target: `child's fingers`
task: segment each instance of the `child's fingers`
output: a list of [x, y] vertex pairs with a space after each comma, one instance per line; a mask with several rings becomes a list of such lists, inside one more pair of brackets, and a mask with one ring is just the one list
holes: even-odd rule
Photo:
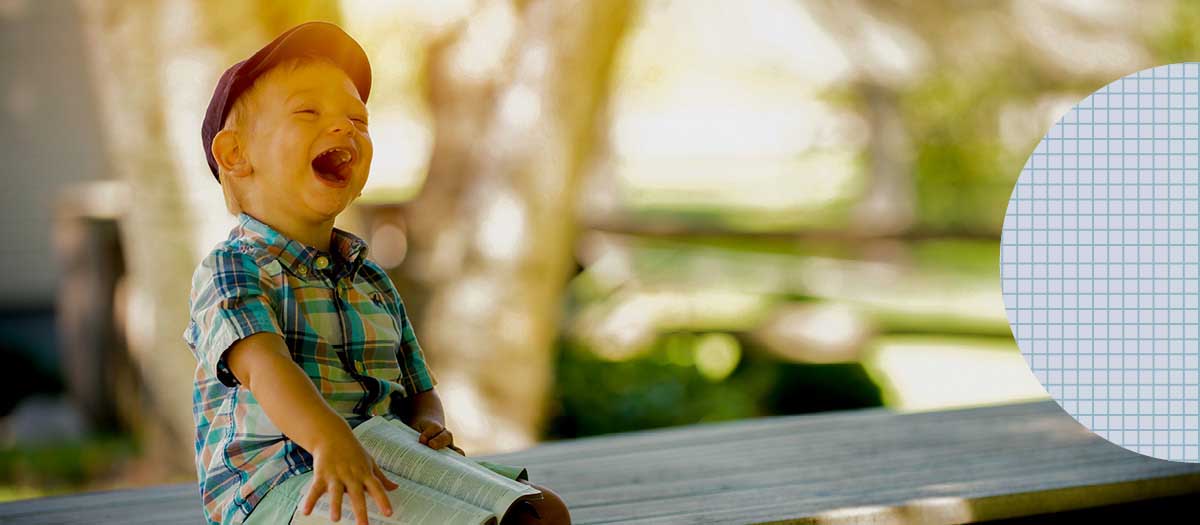
[[419, 437], [419, 443], [428, 445], [430, 440], [439, 433], [441, 432], [441, 429], [431, 430], [427, 428]]
[[311, 512], [313, 507], [322, 494], [326, 491], [326, 484], [322, 482], [319, 483], [315, 481], [310, 484], [309, 490], [304, 502], [303, 509], [303, 514], [308, 516]]
[[452, 442], [452, 434], [447, 430], [443, 429], [442, 431], [429, 439], [427, 443], [428, 446], [435, 449], [440, 449], [446, 446]]
[[386, 491], [394, 490], [399, 487], [399, 485], [386, 476], [382, 470], [378, 465], [374, 465], [374, 472], [375, 476], [379, 479]]
[[451, 445], [448, 445], [451, 449], [463, 456], [466, 456], [465, 452], [460, 448], [453, 444], [449, 444]]
[[369, 477], [364, 484], [370, 494], [374, 499], [377, 506], [383, 515], [388, 516], [392, 515], [392, 508], [381, 483], [375, 477]]
[[444, 427], [436, 422], [430, 422], [422, 428], [421, 434], [419, 437], [419, 442], [426, 443], [431, 439], [443, 431]]
[[339, 481], [334, 481], [330, 483], [331, 501], [331, 513], [330, 517], [331, 521], [337, 522], [340, 521], [343, 495], [345, 488]]
[[439, 433], [442, 432], [442, 428], [438, 427], [426, 427], [424, 432], [421, 433], [421, 437], [418, 441], [425, 443], [430, 442], [431, 439]]
[[367, 513], [366, 509], [365, 500], [362, 488], [357, 482], [346, 485], [346, 489], [350, 496], [351, 507], [354, 513], [356, 521], [356, 525], [368, 525]]

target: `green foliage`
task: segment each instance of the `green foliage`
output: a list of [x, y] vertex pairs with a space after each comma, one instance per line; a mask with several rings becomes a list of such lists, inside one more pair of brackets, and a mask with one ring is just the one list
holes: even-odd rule
[[910, 247], [915, 266], [926, 271], [950, 274], [958, 276], [983, 277], [999, 280], [999, 261], [1000, 247], [997, 241], [983, 240], [934, 239], [910, 243]]
[[1159, 64], [1200, 61], [1200, 33], [1196, 29], [1200, 24], [1200, 3], [1188, 0], [1176, 2], [1171, 18], [1173, 22], [1165, 31], [1161, 30], [1150, 31], [1147, 35], [1148, 45]]
[[[1016, 178], [1041, 136], [1026, 136], [1023, 144], [1010, 149], [1000, 142], [999, 114], [1005, 104], [1032, 104], [1040, 97], [1054, 93], [1078, 93], [1080, 99], [1116, 79], [1088, 77], [1051, 69], [1019, 51], [1021, 46], [1013, 45], [1011, 50], [985, 64], [975, 64], [966, 71], [948, 64], [936, 67], [916, 83], [899, 93], [903, 118], [913, 145], [915, 186], [918, 203], [918, 227], [928, 231], [964, 234], [998, 234]], [[1148, 28], [1142, 37], [1155, 65], [1200, 60], [1200, 2], [1180, 1], [1175, 4], [1168, 26]], [[848, 96], [845, 102], [861, 104]]]
[[555, 397], [561, 403], [551, 423], [547, 439], [562, 439], [671, 426], [772, 415], [875, 406], [882, 402], [879, 390], [859, 365], [803, 365], [783, 363], [741, 341], [748, 350], [735, 370], [723, 380], [714, 383], [703, 376], [688, 356], [699, 335], [690, 333], [672, 333], [660, 338], [648, 352], [630, 360], [613, 362], [598, 358], [581, 344], [560, 340]]
[[119, 463], [134, 456], [138, 452], [131, 437], [116, 435], [95, 435], [82, 440], [41, 444], [32, 446], [22, 445], [0, 450], [0, 485], [12, 485], [45, 488], [83, 487], [87, 483], [100, 478], [111, 471]]
[[[902, 110], [914, 148], [914, 175], [920, 228], [951, 233], [998, 233], [1016, 177], [1024, 163], [1024, 155], [1008, 151], [1000, 142], [998, 117], [1001, 105], [1007, 102], [1033, 100], [1043, 90], [1026, 70], [997, 68], [979, 77], [968, 78], [943, 70], [934, 73], [902, 96]], [[1029, 151], [1035, 146], [1040, 137], [1030, 137]]]

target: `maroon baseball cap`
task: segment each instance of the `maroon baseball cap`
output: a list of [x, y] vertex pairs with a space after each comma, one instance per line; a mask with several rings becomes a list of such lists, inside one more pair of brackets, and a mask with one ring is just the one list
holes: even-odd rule
[[223, 129], [225, 120], [237, 97], [247, 89], [257, 77], [275, 65], [289, 58], [305, 55], [314, 55], [328, 58], [342, 69], [354, 83], [363, 102], [367, 101], [371, 85], [371, 69], [366, 54], [359, 44], [337, 25], [328, 22], [314, 21], [298, 25], [284, 32], [249, 58], [233, 65], [223, 73], [215, 89], [206, 112], [202, 128], [203, 146], [210, 170], [219, 183], [218, 165], [213, 156], [211, 148], [215, 135]]

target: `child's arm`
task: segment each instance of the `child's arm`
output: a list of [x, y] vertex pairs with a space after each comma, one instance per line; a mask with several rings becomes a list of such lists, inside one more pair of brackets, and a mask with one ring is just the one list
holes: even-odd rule
[[392, 515], [392, 510], [384, 489], [393, 490], [399, 486], [387, 479], [353, 434], [347, 422], [328, 405], [305, 372], [292, 361], [285, 343], [278, 334], [263, 332], [239, 340], [226, 353], [226, 363], [238, 381], [251, 391], [266, 414], [282, 433], [313, 455], [314, 463], [313, 482], [304, 503], [304, 514], [309, 514], [316, 501], [326, 491], [331, 493], [331, 521], [340, 521], [343, 492], [348, 492], [358, 525], [368, 525], [363, 486], [385, 515]]
[[398, 315], [398, 322], [401, 327], [401, 341], [397, 348], [397, 359], [405, 373], [401, 374], [401, 381], [409, 394], [402, 398], [393, 400], [388, 409], [406, 424], [421, 433], [419, 441], [437, 450], [447, 446], [461, 455], [467, 455], [461, 449], [454, 445], [451, 433], [445, 429], [444, 415], [441, 401], [435, 390], [436, 382], [425, 363], [424, 357], [402, 299], [389, 278], [387, 289]]
[[419, 441], [436, 450], [447, 446], [465, 457], [465, 452], [453, 444], [453, 438], [449, 430], [445, 429], [444, 412], [440, 398], [434, 388], [403, 399], [403, 406], [399, 408], [404, 422], [421, 433]]

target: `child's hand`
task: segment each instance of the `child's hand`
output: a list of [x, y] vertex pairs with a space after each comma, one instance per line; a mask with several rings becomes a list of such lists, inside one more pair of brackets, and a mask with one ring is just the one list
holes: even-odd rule
[[337, 522], [341, 519], [342, 498], [343, 492], [348, 493], [357, 525], [368, 525], [364, 487], [375, 500], [378, 507], [386, 517], [393, 513], [385, 491], [395, 490], [399, 486], [387, 478], [352, 433], [343, 434], [336, 432], [312, 451], [314, 462], [314, 472], [311, 485], [303, 506], [303, 514], [308, 515], [321, 495], [327, 491], [331, 494], [331, 520]]
[[433, 418], [415, 418], [411, 424], [412, 428], [420, 432], [419, 442], [435, 449], [440, 449], [444, 447], [448, 447], [461, 455], [467, 455], [462, 450], [453, 444], [453, 438], [449, 430], [445, 428], [441, 422]]

